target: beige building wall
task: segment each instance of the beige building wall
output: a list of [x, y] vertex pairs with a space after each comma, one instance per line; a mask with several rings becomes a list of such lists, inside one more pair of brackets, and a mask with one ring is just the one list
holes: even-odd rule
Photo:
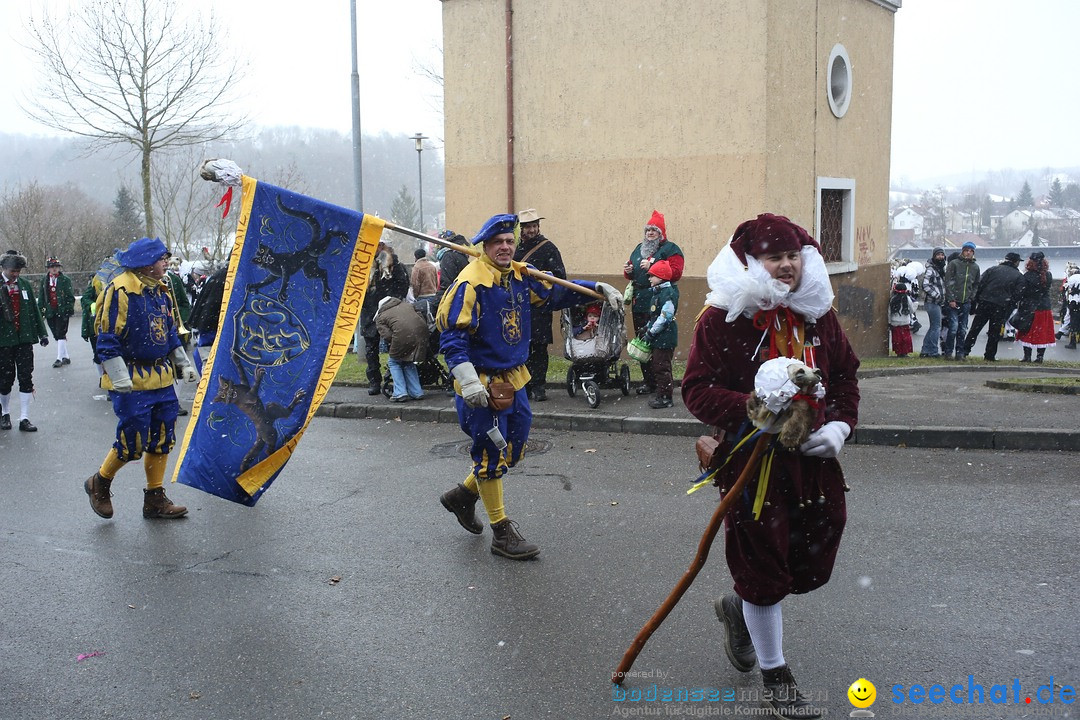
[[[619, 276], [622, 264], [641, 237], [644, 224], [655, 207], [666, 215], [668, 235], [686, 254], [686, 279], [703, 278], [708, 265], [740, 222], [766, 211], [788, 215], [815, 234], [818, 177], [853, 179], [858, 265], [885, 263], [887, 251], [893, 24], [891, 3], [868, 0], [628, 0], [613, 2], [570, 0], [514, 0], [512, 7], [514, 201], [508, 199], [507, 146], [506, 0], [444, 0], [444, 72], [445, 86], [447, 225], [468, 237], [493, 213], [537, 207], [545, 217], [541, 230], [559, 246], [571, 277]], [[852, 101], [844, 118], [833, 117], [826, 92], [826, 70], [835, 43], [844, 43], [851, 61]], [[704, 282], [683, 284], [680, 346], [688, 348], [691, 319], [704, 298]], [[861, 352], [880, 353], [887, 329], [884, 322], [858, 343]], [[888, 285], [868, 290], [881, 305], [883, 319]], [[862, 274], [848, 272], [834, 280], [849, 285]]]

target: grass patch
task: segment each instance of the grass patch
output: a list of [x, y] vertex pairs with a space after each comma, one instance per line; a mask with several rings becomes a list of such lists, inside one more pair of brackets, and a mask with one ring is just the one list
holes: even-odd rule
[[1068, 376], [1053, 376], [1055, 377], [1005, 378], [1000, 379], [1000, 382], [1017, 383], [1036, 385], [1062, 387], [1070, 387], [1080, 389], [1080, 377]]

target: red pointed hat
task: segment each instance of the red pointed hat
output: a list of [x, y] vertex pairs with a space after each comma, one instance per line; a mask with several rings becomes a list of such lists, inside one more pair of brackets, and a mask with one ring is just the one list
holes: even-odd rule
[[654, 209], [646, 227], [654, 226], [660, 230], [661, 236], [665, 240], [667, 239], [665, 221], [664, 215]]
[[810, 244], [820, 252], [820, 246], [805, 230], [785, 217], [764, 212], [755, 219], [744, 222], [738, 226], [731, 241], [731, 247], [741, 262], [746, 265], [746, 255], [757, 257], [768, 252], [785, 252], [799, 249]]

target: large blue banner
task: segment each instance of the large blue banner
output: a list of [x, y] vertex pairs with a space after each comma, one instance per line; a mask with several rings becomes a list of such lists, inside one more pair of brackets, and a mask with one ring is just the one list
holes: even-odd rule
[[252, 507], [283, 469], [332, 382], [352, 340], [383, 223], [379, 219], [244, 177], [241, 213], [226, 282], [217, 338], [204, 367], [173, 480]]

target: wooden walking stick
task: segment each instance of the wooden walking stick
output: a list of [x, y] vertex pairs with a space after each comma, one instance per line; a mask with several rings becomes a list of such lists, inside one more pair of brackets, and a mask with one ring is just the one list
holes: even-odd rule
[[[390, 222], [385, 222], [385, 228], [394, 231], [428, 242], [478, 258], [483, 252], [476, 247], [459, 245], [442, 239], [423, 234], [417, 231], [394, 224]], [[588, 296], [601, 300], [607, 300], [603, 294], [589, 289], [545, 272], [538, 271], [531, 268], [525, 268], [526, 273], [538, 279], [560, 285]]]
[[690, 566], [669, 595], [654, 614], [645, 624], [635, 637], [612, 676], [612, 681], [616, 684], [621, 685], [636, 658], [654, 631], [658, 628], [688, 589], [705, 563], [712, 544], [724, 518], [738, 497], [755, 468], [759, 459], [772, 436], [763, 432], [758, 439], [742, 472], [715, 510], [700, 541], [697, 552]]

